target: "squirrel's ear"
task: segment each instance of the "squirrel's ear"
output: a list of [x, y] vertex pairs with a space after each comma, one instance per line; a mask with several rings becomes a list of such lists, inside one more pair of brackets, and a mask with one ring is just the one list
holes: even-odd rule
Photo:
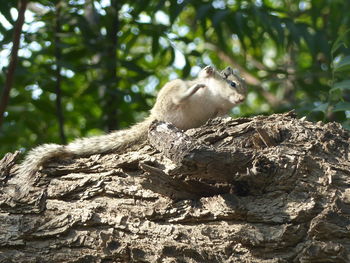
[[221, 75], [225, 78], [229, 77], [228, 76], [233, 74], [233, 69], [229, 66], [227, 67], [223, 70], [221, 71]]

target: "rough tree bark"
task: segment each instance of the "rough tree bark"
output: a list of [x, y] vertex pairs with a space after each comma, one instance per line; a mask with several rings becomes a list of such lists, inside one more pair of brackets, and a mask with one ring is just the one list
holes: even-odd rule
[[14, 164], [18, 155], [8, 154], [0, 164], [0, 186], [3, 191], [0, 198], [0, 262], [337, 262], [350, 262], [350, 134], [335, 123], [317, 124], [295, 118], [293, 113], [234, 119], [229, 118], [212, 120], [202, 127], [182, 133], [170, 125], [162, 123], [153, 123], [149, 133], [149, 142], [136, 151], [131, 151], [120, 154], [95, 155], [90, 157], [65, 160], [53, 160], [40, 171], [41, 178], [27, 200], [16, 200], [10, 192], [10, 180], [16, 168]]

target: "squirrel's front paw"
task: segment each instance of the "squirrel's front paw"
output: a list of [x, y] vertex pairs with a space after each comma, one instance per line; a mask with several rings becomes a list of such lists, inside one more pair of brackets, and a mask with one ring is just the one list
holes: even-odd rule
[[207, 66], [203, 69], [209, 77], [211, 75], [214, 73], [214, 68], [213, 67], [208, 65], [209, 66]]

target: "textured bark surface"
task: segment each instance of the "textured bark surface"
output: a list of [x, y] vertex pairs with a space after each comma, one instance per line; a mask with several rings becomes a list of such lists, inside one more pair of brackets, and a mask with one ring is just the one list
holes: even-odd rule
[[9, 180], [16, 169], [15, 162], [19, 154], [7, 155], [0, 163], [0, 262], [337, 262], [350, 262], [350, 135], [337, 124], [312, 123], [294, 118], [293, 113], [262, 117], [233, 119], [229, 118], [212, 120], [202, 127], [182, 133], [170, 125], [162, 123], [153, 123], [149, 133], [149, 142], [140, 149], [122, 154], [95, 155], [88, 158], [53, 160], [40, 171], [40, 180], [25, 200], [16, 200]]

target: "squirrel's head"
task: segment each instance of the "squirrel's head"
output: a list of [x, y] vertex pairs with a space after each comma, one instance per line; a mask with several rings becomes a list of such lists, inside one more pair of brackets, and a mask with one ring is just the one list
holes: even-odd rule
[[220, 74], [222, 78], [226, 80], [227, 84], [235, 91], [235, 94], [230, 96], [230, 102], [235, 104], [243, 102], [245, 100], [247, 93], [247, 89], [245, 81], [245, 79], [241, 77], [240, 76], [237, 71], [234, 70], [229, 66], [222, 70]]
[[244, 101], [246, 97], [247, 91], [245, 80], [239, 76], [239, 74], [229, 66], [220, 72], [216, 71], [214, 67], [210, 66], [205, 66], [199, 73], [198, 77], [209, 80], [210, 83], [215, 83], [212, 88], [218, 90], [212, 90], [214, 94], [217, 94], [225, 100], [230, 102], [230, 103], [235, 105], [240, 103]]

